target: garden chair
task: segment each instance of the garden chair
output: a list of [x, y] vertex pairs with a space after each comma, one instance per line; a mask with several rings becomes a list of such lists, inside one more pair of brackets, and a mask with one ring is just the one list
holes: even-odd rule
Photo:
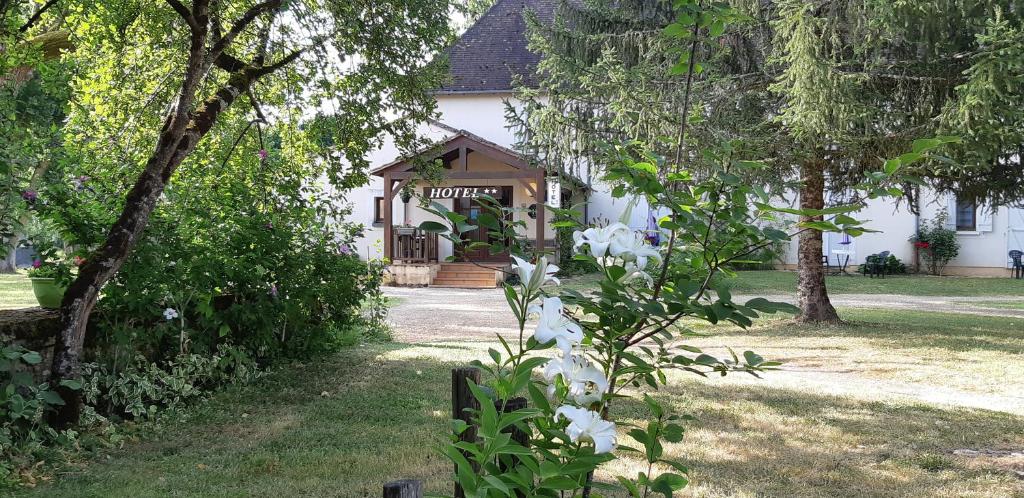
[[869, 278], [874, 278], [876, 275], [884, 279], [887, 269], [887, 262], [890, 252], [888, 251], [884, 251], [875, 255], [868, 256], [866, 264], [868, 266], [867, 271]]
[[1024, 264], [1022, 264], [1022, 256], [1024, 256], [1024, 252], [1017, 250], [1011, 250], [1008, 254], [1012, 262], [1012, 266], [1011, 270], [1012, 278], [1020, 279], [1024, 278]]
[[825, 273], [827, 275], [831, 274], [831, 270], [830, 261], [828, 255], [822, 255], [822, 262]]

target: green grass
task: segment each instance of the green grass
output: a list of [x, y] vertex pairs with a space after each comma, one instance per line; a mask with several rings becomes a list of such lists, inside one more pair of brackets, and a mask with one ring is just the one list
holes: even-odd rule
[[[897, 294], [919, 296], [1021, 296], [1024, 300], [1024, 281], [1005, 278], [943, 277], [916, 275], [901, 275], [889, 276], [884, 279], [867, 277], [859, 275], [826, 277], [826, 285], [830, 294]], [[728, 279], [728, 286], [733, 293], [748, 295], [791, 294], [796, 293], [797, 277], [796, 272], [784, 271], [742, 271], [734, 278]], [[599, 277], [597, 273], [564, 279], [563, 286], [581, 291], [591, 290], [596, 287]]]
[[[1024, 280], [1017, 280], [1006, 278], [942, 277], [916, 275], [893, 275], [882, 279], [854, 275], [850, 276], [830, 276], [826, 278], [826, 286], [831, 294], [896, 294], [922, 296], [979, 296], [992, 295], [1001, 296], [1024, 295]], [[797, 272], [781, 271], [746, 271], [738, 273], [735, 279], [730, 280], [731, 290], [735, 293], [749, 294], [796, 293]]]
[[25, 273], [21, 272], [16, 274], [0, 274], [0, 309], [12, 309], [30, 307], [38, 305], [31, 288], [31, 283]]
[[[696, 415], [682, 443], [666, 445], [666, 452], [693, 468], [690, 493], [695, 496], [1015, 496], [1024, 493], [1022, 482], [1009, 471], [1014, 462], [998, 458], [967, 458], [952, 454], [957, 449], [1015, 449], [1024, 447], [1024, 406], [999, 411], [950, 407], [887, 394], [883, 387], [892, 383], [913, 394], [952, 388], [995, 396], [1019, 396], [1020, 375], [1024, 370], [1024, 336], [1019, 319], [911, 312], [844, 310], [848, 325], [828, 327], [796, 325], [781, 319], [770, 320], [750, 330], [722, 329], [716, 337], [695, 339], [693, 343], [713, 351], [724, 344], [786, 361], [783, 371], [769, 373], [762, 381], [745, 376], [705, 379], [671, 371], [669, 387], [656, 394], [678, 412]], [[381, 483], [396, 478], [425, 479], [429, 492], [448, 492], [449, 464], [435, 451], [443, 441], [449, 412], [450, 368], [475, 359], [486, 360], [488, 343], [456, 343], [371, 345], [345, 351], [320, 361], [288, 366], [252, 384], [229, 388], [177, 418], [165, 420], [158, 431], [123, 448], [61, 469], [55, 482], [21, 493], [26, 496], [122, 497], [149, 496], [379, 496]], [[601, 471], [600, 479], [647, 468], [628, 457]], [[615, 407], [625, 419], [640, 421], [643, 403], [622, 402]], [[842, 383], [828, 384], [827, 376], [838, 376]]]
[[983, 300], [972, 302], [971, 304], [976, 307], [1001, 309], [1016, 310], [1024, 310], [1024, 296], [1022, 296], [1020, 300], [1014, 301], [993, 301]]

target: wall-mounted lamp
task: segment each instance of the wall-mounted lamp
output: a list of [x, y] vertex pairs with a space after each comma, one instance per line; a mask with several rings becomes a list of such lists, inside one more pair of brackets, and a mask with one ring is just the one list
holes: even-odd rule
[[531, 204], [528, 209], [527, 212], [528, 216], [532, 219], [536, 219], [537, 217], [537, 204]]

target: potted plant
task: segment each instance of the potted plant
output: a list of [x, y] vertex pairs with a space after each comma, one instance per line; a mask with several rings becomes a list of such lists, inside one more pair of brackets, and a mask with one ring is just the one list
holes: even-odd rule
[[[41, 308], [55, 309], [59, 308], [65, 291], [72, 279], [72, 265], [68, 264], [61, 256], [58, 250], [48, 243], [41, 245], [36, 245], [37, 255], [33, 262], [32, 268], [28, 272], [28, 276], [32, 283], [33, 292]], [[82, 260], [76, 256], [76, 263]]]

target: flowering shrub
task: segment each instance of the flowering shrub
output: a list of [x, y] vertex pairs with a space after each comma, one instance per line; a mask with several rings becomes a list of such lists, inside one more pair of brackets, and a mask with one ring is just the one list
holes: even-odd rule
[[[509, 242], [505, 226], [477, 219], [491, 240], [499, 240], [513, 255], [513, 280], [504, 285], [505, 298], [518, 324], [518, 338], [497, 337], [502, 349], [489, 349], [490, 363], [473, 363], [488, 375], [482, 385], [469, 384], [480, 408], [470, 414], [476, 437], [459, 438], [470, 426], [462, 418], [452, 421], [452, 443], [442, 451], [456, 466], [455, 478], [466, 496], [579, 496], [607, 490], [638, 498], [655, 493], [668, 496], [688, 485], [687, 467], [665, 455], [664, 442], [681, 442], [689, 416], [670, 413], [651, 393], [670, 382], [669, 373], [715, 374], [744, 373], [756, 376], [779, 365], [751, 351], [719, 358], [686, 343], [692, 322], [725, 323], [748, 328], [761, 314], [798, 311], [793, 305], [755, 298], [742, 303], [734, 302], [724, 278], [732, 264], [806, 230], [844, 232], [854, 237], [868, 230], [848, 214], [862, 208], [855, 204], [808, 211], [774, 206], [766, 189], [752, 180], [761, 164], [732, 158], [732, 143], [701, 152], [712, 164], [699, 176], [680, 170], [665, 172], [663, 159], [648, 153], [641, 143], [612, 147], [603, 159], [605, 178], [616, 197], [643, 197], [655, 211], [666, 213], [657, 223], [659, 246], [620, 222], [599, 226], [578, 226], [573, 235], [575, 258], [601, 269], [597, 290], [588, 294], [558, 288], [557, 269], [543, 253], [527, 257], [518, 239]], [[436, 203], [430, 210], [444, 222], [425, 222], [420, 228], [438, 232], [457, 245], [472, 240], [466, 234], [478, 228]], [[913, 157], [897, 160], [886, 172], [869, 174], [861, 188], [871, 195], [886, 191], [900, 166], [916, 161], [943, 140], [915, 143]], [[643, 470], [633, 475], [616, 475], [612, 481], [594, 479], [600, 465], [626, 456], [641, 459]], [[616, 418], [614, 406], [625, 398], [641, 398], [649, 413], [646, 421], [637, 425]], [[507, 218], [493, 200], [483, 199], [485, 211], [497, 211], [496, 219]], [[512, 410], [512, 401], [525, 395], [532, 406]], [[795, 223], [785, 215], [819, 216], [823, 219]], [[525, 444], [511, 433], [526, 434]]]
[[940, 275], [947, 264], [958, 255], [960, 246], [957, 240], [955, 229], [946, 228], [946, 223], [949, 216], [947, 210], [941, 210], [934, 218], [922, 223], [918, 233], [910, 238], [919, 255], [920, 259], [924, 262], [928, 272], [934, 275]]
[[[673, 415], [643, 389], [655, 390], [669, 381], [668, 372], [681, 371], [702, 375], [743, 372], [755, 375], [778, 365], [750, 351], [720, 359], [682, 342], [690, 334], [686, 320], [728, 322], [745, 328], [762, 313], [793, 312], [795, 307], [758, 298], [738, 304], [714, 275], [758, 248], [788, 238], [788, 234], [774, 227], [785, 223], [765, 197], [738, 177], [745, 165], [728, 162], [706, 179], [672, 190], [659, 180], [651, 158], [639, 157], [637, 149], [622, 147], [607, 159], [610, 180], [629, 186], [618, 195], [644, 195], [652, 205], [667, 207], [671, 214], [658, 221], [666, 242], [659, 246], [649, 245], [648, 238], [621, 223], [578, 228], [573, 235], [575, 258], [594, 264], [602, 273], [599, 289], [592, 296], [557, 288], [556, 267], [542, 254], [529, 261], [513, 247], [516, 284], [505, 284], [505, 295], [519, 328], [518, 341], [498, 336], [503, 350], [490, 350], [491, 364], [475, 364], [490, 375], [485, 386], [471, 386], [481, 408], [474, 416], [479, 442], [458, 441], [444, 451], [457, 467], [456, 478], [468, 496], [485, 496], [492, 492], [526, 496], [557, 496], [560, 491], [616, 488], [638, 497], [654, 491], [668, 495], [686, 485], [686, 467], [664, 455], [663, 443], [681, 441], [687, 416]], [[598, 466], [623, 455], [635, 455], [645, 460], [646, 473], [615, 477], [616, 486], [592, 479]], [[619, 398], [641, 395], [651, 415], [645, 424], [633, 426], [615, 418], [612, 403]], [[464, 233], [476, 228], [450, 219], [445, 234], [452, 241], [465, 240]], [[499, 408], [521, 393], [528, 396], [533, 406], [503, 414]], [[531, 436], [528, 448], [513, 441], [507, 432], [513, 426]], [[856, 231], [859, 223], [850, 218], [833, 229]], [[455, 437], [466, 429], [464, 423], [454, 422]]]
[[32, 261], [32, 266], [27, 273], [30, 278], [52, 278], [59, 286], [65, 286], [70, 283], [73, 277], [73, 268], [79, 265], [68, 263], [63, 251], [59, 250], [53, 243], [47, 240], [35, 239], [31, 242], [36, 253], [36, 258]]

